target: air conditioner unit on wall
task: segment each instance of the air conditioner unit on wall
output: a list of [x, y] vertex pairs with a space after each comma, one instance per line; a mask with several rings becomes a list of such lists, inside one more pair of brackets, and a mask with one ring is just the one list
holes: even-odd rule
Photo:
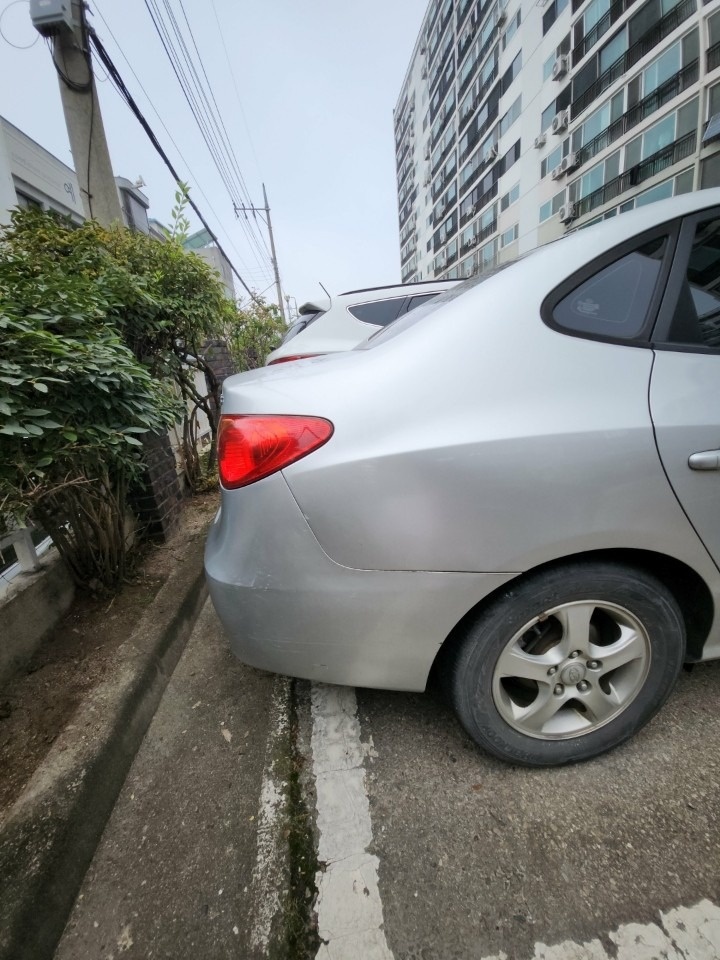
[[553, 119], [552, 124], [552, 133], [558, 135], [567, 129], [569, 121], [569, 110], [564, 110], [557, 113]]
[[534, 145], [535, 149], [539, 149], [543, 147], [546, 142], [546, 138], [545, 134], [541, 134], [535, 138]]
[[568, 203], [561, 206], [559, 213], [559, 218], [563, 223], [567, 223], [576, 218], [575, 203]]
[[550, 175], [553, 180], [558, 180], [562, 176], [563, 172], [562, 167], [562, 163], [552, 169], [550, 172]]
[[497, 158], [498, 154], [498, 145], [494, 144], [489, 148], [484, 157], [484, 161], [487, 162]]
[[568, 56], [560, 56], [555, 62], [552, 69], [552, 80], [560, 80], [567, 72], [568, 68]]
[[496, 26], [500, 27], [504, 24], [507, 18], [507, 13], [505, 9], [500, 9], [496, 16]]
[[566, 173], [575, 169], [579, 164], [577, 153], [571, 152], [565, 157], [563, 159], [561, 163], [562, 173]]

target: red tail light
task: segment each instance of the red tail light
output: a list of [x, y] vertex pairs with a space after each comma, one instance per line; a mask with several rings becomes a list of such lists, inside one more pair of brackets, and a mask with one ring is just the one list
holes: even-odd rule
[[324, 444], [332, 435], [334, 427], [330, 421], [317, 417], [282, 415], [223, 415], [220, 419], [218, 438], [218, 461], [221, 483], [225, 488], [234, 489], [254, 482], [286, 467]]
[[277, 358], [270, 361], [267, 365], [272, 365], [282, 363], [304, 359], [318, 356], [322, 356], [324, 354], [300, 354], [298, 355], [291, 355]]

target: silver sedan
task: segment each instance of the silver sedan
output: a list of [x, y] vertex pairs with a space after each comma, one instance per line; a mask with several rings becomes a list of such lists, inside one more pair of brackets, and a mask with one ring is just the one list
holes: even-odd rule
[[398, 320], [352, 352], [246, 373], [225, 381], [219, 447], [222, 505], [206, 543], [206, 571], [213, 601], [238, 657], [257, 667], [326, 682], [404, 690], [423, 690], [432, 671], [442, 680], [465, 730], [484, 748], [511, 762], [546, 766], [588, 759], [626, 740], [651, 718], [669, 694], [683, 663], [720, 657], [720, 189], [665, 200], [576, 233], [489, 275], [480, 276]]

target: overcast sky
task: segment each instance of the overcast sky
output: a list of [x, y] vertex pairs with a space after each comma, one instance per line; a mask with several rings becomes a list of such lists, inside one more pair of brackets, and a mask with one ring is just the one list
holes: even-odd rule
[[[320, 294], [319, 280], [332, 291], [400, 281], [392, 113], [428, 0], [304, 0], [182, 0], [252, 202], [262, 206], [262, 181], [267, 185], [284, 291], [301, 301]], [[258, 292], [273, 280], [266, 258], [259, 263], [232, 211], [232, 202], [204, 144], [152, 24], [144, 0], [92, 0], [90, 20], [171, 159], [193, 187], [192, 194], [240, 272]], [[57, 81], [48, 50], [41, 38], [28, 49], [16, 49], [7, 42], [31, 45], [37, 35], [29, 23], [29, 4], [0, 0], [0, 114], [72, 166]], [[98, 70], [99, 95], [115, 174], [134, 180], [142, 174], [151, 203], [150, 215], [167, 222], [173, 202], [174, 183], [134, 117]], [[125, 55], [180, 150], [181, 158], [128, 66]], [[168, 0], [189, 40], [179, 0]], [[222, 40], [223, 36], [233, 70], [231, 74]]]

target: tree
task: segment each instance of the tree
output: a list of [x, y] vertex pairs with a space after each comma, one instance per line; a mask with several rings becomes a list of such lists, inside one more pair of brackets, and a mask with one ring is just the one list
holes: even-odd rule
[[280, 310], [275, 304], [268, 304], [262, 297], [258, 297], [256, 302], [251, 300], [238, 306], [235, 316], [226, 330], [226, 336], [233, 360], [239, 371], [251, 370], [264, 365], [267, 355], [278, 346], [286, 329]]

